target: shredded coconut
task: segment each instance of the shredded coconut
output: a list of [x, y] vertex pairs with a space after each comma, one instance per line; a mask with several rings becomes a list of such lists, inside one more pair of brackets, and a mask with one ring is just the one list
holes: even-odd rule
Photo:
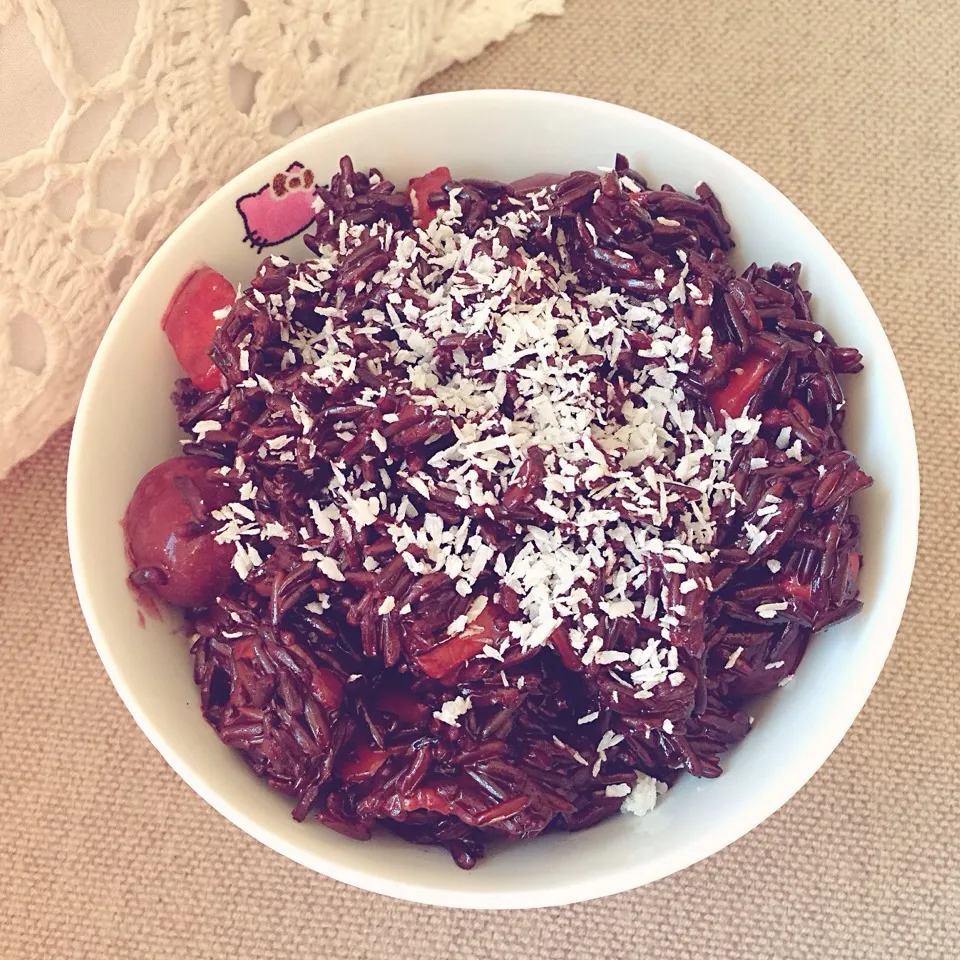
[[658, 797], [665, 785], [648, 775], [638, 772], [636, 782], [621, 806], [621, 811], [630, 813], [636, 816], [643, 816], [652, 811], [656, 805]]
[[443, 703], [440, 710], [433, 713], [434, 718], [451, 726], [459, 727], [459, 718], [466, 714], [471, 708], [471, 697], [458, 696], [452, 700], [446, 701]]

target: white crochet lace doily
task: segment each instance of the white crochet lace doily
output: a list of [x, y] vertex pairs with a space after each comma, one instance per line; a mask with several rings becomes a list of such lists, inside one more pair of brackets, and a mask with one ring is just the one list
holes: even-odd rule
[[561, 0], [95, 0], [0, 0], [0, 471], [35, 451], [73, 414], [86, 371], [105, 326], [133, 277], [176, 224], [210, 192], [245, 166], [300, 133], [370, 105], [410, 95], [422, 81], [456, 61], [470, 58], [541, 13], [560, 14]]

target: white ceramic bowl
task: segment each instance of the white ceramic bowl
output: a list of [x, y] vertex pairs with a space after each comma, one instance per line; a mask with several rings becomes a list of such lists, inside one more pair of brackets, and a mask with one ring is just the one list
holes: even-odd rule
[[[313, 132], [252, 166], [208, 199], [168, 240], [136, 280], [107, 330], [88, 377], [74, 428], [68, 476], [68, 517], [71, 558], [82, 608], [100, 656], [120, 696], [151, 742], [191, 787], [233, 823], [284, 855], [331, 877], [383, 894], [427, 903], [474, 908], [518, 908], [563, 904], [625, 891], [673, 873], [725, 847], [771, 815], [811, 777], [839, 742], [864, 704], [893, 642], [908, 592], [917, 542], [918, 468], [913, 427], [903, 382], [880, 323], [853, 275], [815, 227], [773, 186], [721, 150], [667, 123], [618, 106], [564, 95], [525, 91], [472, 91], [413, 99], [369, 110]], [[237, 199], [256, 192], [295, 161], [310, 167], [321, 181], [328, 181], [343, 153], [399, 182], [442, 163], [458, 174], [510, 180], [533, 172], [608, 166], [618, 150], [651, 180], [690, 191], [701, 178], [713, 186], [733, 227], [738, 263], [802, 260], [817, 316], [842, 342], [861, 348], [866, 371], [851, 381], [846, 437], [876, 484], [857, 501], [864, 527], [863, 614], [814, 639], [793, 683], [757, 705], [755, 730], [724, 759], [725, 775], [710, 782], [683, 777], [651, 814], [641, 819], [624, 814], [583, 832], [493, 848], [476, 870], [461, 872], [443, 849], [414, 847], [385, 834], [360, 844], [312, 822], [294, 823], [289, 801], [260, 782], [202, 719], [188, 651], [172, 616], [139, 624], [136, 604], [125, 583], [127, 568], [119, 520], [142, 473], [178, 450], [178, 430], [168, 397], [179, 369], [160, 329], [161, 312], [182, 275], [202, 260], [237, 282], [251, 278], [261, 256], [246, 244]], [[280, 237], [286, 226], [262, 215], [250, 201], [251, 230]], [[297, 238], [270, 249], [297, 256], [306, 252]]]

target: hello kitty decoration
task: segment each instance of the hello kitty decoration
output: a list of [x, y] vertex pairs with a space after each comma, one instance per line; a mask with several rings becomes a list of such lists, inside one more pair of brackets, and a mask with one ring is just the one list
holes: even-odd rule
[[236, 208], [242, 219], [245, 230], [244, 240], [259, 251], [268, 246], [276, 245], [291, 239], [301, 233], [313, 222], [315, 214], [314, 201], [316, 194], [315, 179], [312, 171], [299, 162], [294, 162], [257, 191], [243, 195], [236, 202]]

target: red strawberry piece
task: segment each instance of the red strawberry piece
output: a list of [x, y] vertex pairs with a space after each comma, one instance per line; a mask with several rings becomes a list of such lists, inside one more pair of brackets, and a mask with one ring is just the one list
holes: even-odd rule
[[417, 723], [425, 719], [428, 712], [427, 706], [408, 690], [384, 688], [377, 692], [374, 702], [375, 707], [382, 713], [391, 714], [405, 723]]
[[421, 669], [429, 676], [435, 679], [440, 679], [452, 673], [473, 657], [480, 653], [486, 645], [497, 646], [507, 634], [507, 630], [499, 624], [497, 620], [505, 621], [499, 608], [490, 602], [465, 628], [462, 632], [434, 647], [426, 653], [415, 658]]
[[335, 672], [328, 668], [314, 665], [312, 672], [311, 681], [311, 689], [327, 711], [334, 711], [340, 706], [343, 692], [343, 684]]
[[429, 195], [442, 189], [445, 184], [451, 180], [450, 170], [444, 166], [440, 166], [419, 177], [413, 178], [409, 181], [408, 192], [413, 209], [414, 220], [417, 225], [423, 227], [427, 226], [436, 215], [436, 209], [431, 207], [428, 202]]
[[251, 639], [247, 638], [242, 638], [233, 642], [231, 652], [234, 660], [244, 659], [247, 660], [252, 660], [253, 656], [253, 643]]
[[747, 354], [731, 371], [725, 386], [713, 391], [710, 396], [711, 404], [717, 424], [722, 424], [724, 412], [733, 418], [740, 416], [760, 387], [764, 378], [771, 366], [769, 359], [757, 354]]
[[376, 749], [361, 741], [356, 744], [354, 754], [346, 758], [342, 763], [340, 773], [342, 779], [347, 782], [361, 782], [374, 775], [388, 758], [389, 754], [385, 751]]
[[809, 582], [805, 583], [800, 581], [794, 576], [788, 576], [780, 579], [780, 585], [787, 595], [801, 601], [810, 602], [812, 593], [812, 587]]
[[220, 385], [220, 372], [213, 364], [209, 355], [214, 333], [223, 319], [214, 315], [232, 305], [235, 298], [234, 288], [225, 277], [210, 267], [204, 266], [187, 276], [181, 283], [168, 304], [161, 324], [179, 362], [195, 385], [202, 390], [212, 390]]
[[411, 793], [403, 798], [401, 802], [402, 809], [407, 812], [419, 810], [426, 810], [449, 816], [454, 810], [452, 802], [444, 797], [435, 786], [425, 785], [417, 788]]

